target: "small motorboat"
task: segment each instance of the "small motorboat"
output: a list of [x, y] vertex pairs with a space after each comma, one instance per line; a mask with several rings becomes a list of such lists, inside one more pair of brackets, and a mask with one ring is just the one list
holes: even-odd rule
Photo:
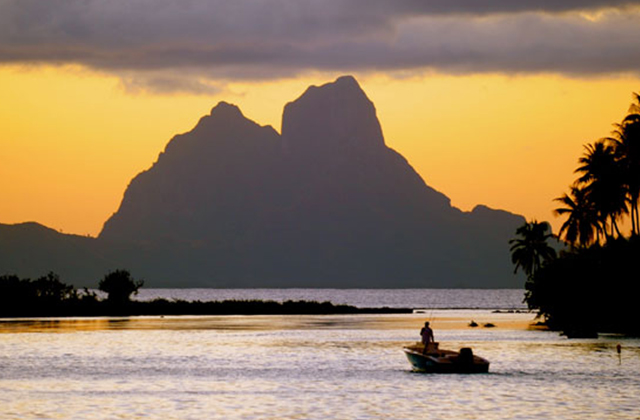
[[487, 373], [489, 368], [489, 361], [473, 354], [472, 349], [467, 347], [461, 348], [459, 352], [439, 349], [439, 343], [430, 343], [425, 352], [425, 346], [421, 343], [418, 343], [404, 348], [405, 353], [414, 370], [429, 373]]

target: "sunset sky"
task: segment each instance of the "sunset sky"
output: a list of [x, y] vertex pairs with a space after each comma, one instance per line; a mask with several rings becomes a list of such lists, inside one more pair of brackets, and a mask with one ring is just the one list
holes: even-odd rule
[[468, 211], [479, 203], [553, 223], [556, 231], [561, 221], [552, 215], [553, 199], [567, 190], [584, 144], [606, 136], [625, 115], [634, 93], [640, 91], [640, 1], [522, 0], [208, 0], [0, 0], [0, 223], [35, 221], [67, 233], [97, 235], [106, 219], [116, 211], [130, 178], [151, 166], [172, 136], [187, 131], [221, 99], [238, 105], [249, 119], [279, 129], [283, 105], [299, 96], [310, 84], [324, 84], [345, 73], [354, 75], [376, 107], [388, 146], [403, 154], [429, 185], [449, 196], [453, 205]]

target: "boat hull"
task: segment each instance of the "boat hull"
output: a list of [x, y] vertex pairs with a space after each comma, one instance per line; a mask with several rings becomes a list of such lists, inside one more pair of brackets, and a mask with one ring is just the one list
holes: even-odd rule
[[407, 358], [415, 371], [430, 373], [488, 373], [490, 363], [485, 359], [471, 354], [462, 355], [457, 352], [442, 350], [436, 352], [424, 353], [419, 349], [411, 348], [405, 348], [404, 351]]

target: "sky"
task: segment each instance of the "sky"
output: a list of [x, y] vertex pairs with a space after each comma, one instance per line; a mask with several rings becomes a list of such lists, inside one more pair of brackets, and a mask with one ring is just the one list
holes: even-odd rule
[[96, 236], [109, 216], [117, 210], [128, 183], [138, 173], [150, 167], [171, 137], [190, 130], [220, 100], [237, 104], [248, 118], [279, 131], [283, 106], [298, 97], [310, 84], [321, 85], [347, 73], [355, 76], [376, 107], [387, 145], [403, 154], [428, 184], [450, 197], [453, 205], [468, 212], [478, 203], [524, 215], [527, 219], [549, 220], [557, 232], [562, 220], [553, 216], [554, 199], [567, 191], [584, 145], [606, 136], [626, 114], [634, 92], [640, 91], [640, 1], [558, 0], [233, 0], [0, 0], [0, 223], [35, 221], [63, 232]]

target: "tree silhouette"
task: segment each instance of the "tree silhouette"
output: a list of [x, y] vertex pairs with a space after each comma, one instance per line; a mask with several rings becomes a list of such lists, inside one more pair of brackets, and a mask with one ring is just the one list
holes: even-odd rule
[[547, 261], [555, 258], [556, 254], [555, 249], [549, 245], [548, 240], [556, 237], [550, 231], [549, 223], [533, 221], [527, 222], [516, 230], [517, 238], [510, 240], [512, 261], [515, 265], [514, 274], [521, 268], [530, 280], [533, 277], [538, 269]]
[[598, 219], [598, 215], [594, 205], [588, 198], [586, 190], [575, 186], [571, 187], [570, 195], [565, 194], [554, 200], [563, 204], [565, 207], [556, 208], [553, 214], [560, 215], [568, 215], [567, 219], [560, 228], [558, 235], [564, 235], [567, 242], [574, 247], [578, 244], [583, 247], [585, 247], [593, 243], [595, 238], [597, 243], [600, 237], [601, 229]]
[[44, 302], [59, 302], [77, 297], [77, 292], [73, 286], [63, 283], [58, 275], [50, 271], [48, 274], [37, 279], [33, 283], [34, 289], [37, 297]]
[[21, 279], [15, 275], [2, 275], [0, 278], [0, 312], [8, 308], [21, 307], [32, 304], [37, 298], [37, 294], [35, 289], [32, 284], [31, 280], [27, 279]]
[[136, 295], [138, 293], [138, 289], [143, 286], [144, 282], [141, 280], [134, 280], [131, 275], [127, 270], [116, 270], [107, 274], [99, 283], [99, 290], [100, 290], [108, 294], [107, 300], [112, 303], [121, 304], [129, 302], [132, 294]]
[[[640, 95], [636, 92], [627, 116], [616, 127], [611, 136], [586, 145], [584, 155], [579, 159], [578, 178], [568, 193], [554, 200], [563, 205], [555, 210], [556, 214], [568, 217], [559, 231], [572, 246], [570, 252], [564, 252], [557, 258], [540, 263], [533, 250], [536, 239], [526, 240], [528, 236], [535, 238], [542, 234], [534, 234], [534, 226], [524, 226], [517, 231], [524, 238], [512, 241], [512, 259], [517, 268], [522, 267], [529, 275], [525, 288], [525, 299], [530, 309], [536, 309], [551, 328], [565, 331], [568, 336], [590, 336], [600, 331], [640, 334], [640, 327], [637, 321], [636, 280], [628, 274], [633, 272], [640, 248]], [[628, 240], [620, 233], [619, 224], [628, 213], [631, 220], [631, 236]], [[599, 241], [602, 234], [607, 239], [603, 242]], [[596, 316], [593, 309], [600, 308]], [[601, 284], [606, 279], [606, 288]]]
[[632, 235], [638, 235], [640, 232], [640, 216], [638, 207], [638, 203], [640, 198], [640, 94], [634, 92], [634, 98], [635, 102], [631, 104], [627, 115], [620, 124], [615, 124], [616, 129], [608, 140], [614, 145], [616, 157], [623, 173], [624, 182], [627, 192], [628, 201], [630, 208], [632, 227]]
[[610, 137], [603, 138], [592, 144], [585, 145], [585, 152], [579, 160], [580, 166], [574, 171], [580, 175], [571, 188], [571, 192], [555, 199], [565, 205], [554, 212], [559, 215], [568, 215], [570, 219], [565, 222], [560, 232], [573, 246], [577, 243], [585, 247], [593, 242], [588, 226], [594, 222], [593, 211], [597, 214], [598, 227], [593, 227], [596, 237], [595, 243], [600, 243], [601, 233], [608, 240], [622, 237], [618, 223], [629, 213], [631, 221], [631, 236], [640, 236], [640, 93], [633, 93], [634, 101], [629, 108], [628, 113], [621, 123], [613, 124], [616, 128]]
[[579, 160], [580, 165], [575, 172], [581, 174], [576, 183], [584, 189], [587, 198], [595, 208], [604, 233], [608, 237], [621, 236], [617, 223], [618, 218], [627, 212], [626, 190], [621, 166], [617, 162], [614, 144], [604, 139], [585, 146], [586, 152]]
[[68, 310], [80, 299], [76, 289], [71, 285], [63, 283], [57, 274], [50, 272], [34, 280], [27, 278], [21, 279], [14, 275], [6, 275], [0, 276], [0, 316], [37, 316], [66, 315]]

